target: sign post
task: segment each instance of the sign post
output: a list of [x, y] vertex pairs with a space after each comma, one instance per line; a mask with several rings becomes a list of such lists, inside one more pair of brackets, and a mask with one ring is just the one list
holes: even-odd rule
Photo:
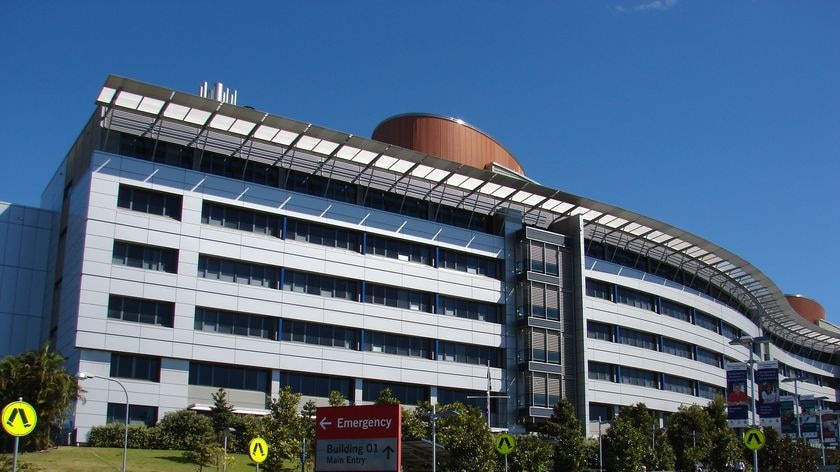
[[507, 472], [508, 468], [508, 456], [515, 448], [516, 443], [515, 439], [512, 435], [505, 433], [498, 435], [495, 441], [495, 447], [497, 451], [505, 457], [505, 471]]
[[3, 408], [0, 420], [5, 431], [9, 434], [15, 437], [13, 465], [13, 472], [16, 472], [17, 468], [19, 444], [19, 437], [29, 435], [34, 429], [37, 423], [37, 415], [35, 410], [29, 403], [24, 402], [21, 397], [18, 401], [12, 402], [7, 405]]
[[763, 447], [765, 441], [765, 437], [763, 433], [760, 428], [753, 428], [745, 431], [743, 440], [748, 449], [755, 451]]
[[334, 407], [318, 407], [316, 414], [316, 447], [315, 468], [316, 472], [399, 472], [401, 465], [401, 409], [399, 405], [371, 405], [369, 406]]
[[259, 464], [263, 462], [267, 458], [268, 452], [268, 445], [264, 439], [258, 437], [253, 439], [249, 442], [248, 451], [250, 458], [255, 462], [256, 466], [256, 471], [259, 472]]

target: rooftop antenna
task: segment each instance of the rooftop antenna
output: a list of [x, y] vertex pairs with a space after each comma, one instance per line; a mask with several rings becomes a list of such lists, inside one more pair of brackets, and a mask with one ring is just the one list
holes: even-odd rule
[[202, 97], [233, 105], [237, 105], [237, 91], [224, 87], [223, 83], [219, 82], [215, 83], [211, 88], [206, 80], [199, 88], [199, 95]]

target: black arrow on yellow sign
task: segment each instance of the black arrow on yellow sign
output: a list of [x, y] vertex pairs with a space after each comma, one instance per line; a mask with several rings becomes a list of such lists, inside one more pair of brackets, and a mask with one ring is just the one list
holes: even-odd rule
[[760, 447], [764, 443], [758, 432], [752, 431], [747, 436], [745, 443], [752, 446], [756, 448]]
[[261, 442], [255, 442], [254, 446], [252, 451], [254, 455], [258, 454], [261, 456], [265, 455], [265, 452], [263, 451], [263, 447]]
[[10, 427], [14, 425], [14, 421], [19, 415], [20, 417], [24, 428], [29, 428], [30, 424], [26, 416], [26, 414], [23, 408], [15, 408], [12, 412], [9, 418], [6, 423]]

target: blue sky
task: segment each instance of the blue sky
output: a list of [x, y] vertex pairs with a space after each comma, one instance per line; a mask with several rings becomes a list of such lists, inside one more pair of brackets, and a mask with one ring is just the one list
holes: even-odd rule
[[239, 104], [366, 137], [386, 117], [407, 112], [426, 112], [461, 118], [496, 138], [520, 160], [527, 174], [544, 184], [650, 216], [699, 235], [743, 257], [773, 279], [784, 293], [800, 293], [821, 302], [833, 322], [840, 323], [840, 210], [840, 27], [840, 1], [713, 0], [475, 1], [174, 2], [154, 0], [136, 1], [7, 2], [0, 24], [2, 106], [0, 110], [0, 200], [37, 206], [44, 185], [93, 111], [95, 98], [108, 73], [195, 93], [201, 81], [220, 81], [239, 91]]

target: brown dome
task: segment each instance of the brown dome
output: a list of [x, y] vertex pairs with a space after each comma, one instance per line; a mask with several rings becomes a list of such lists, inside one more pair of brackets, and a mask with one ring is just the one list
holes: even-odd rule
[[524, 176], [524, 171], [514, 156], [496, 141], [483, 132], [459, 119], [423, 114], [404, 114], [389, 118], [379, 124], [373, 132], [372, 138], [376, 140], [467, 165], [478, 168], [487, 168], [494, 162]]
[[825, 320], [826, 315], [824, 309], [820, 304], [813, 300], [800, 295], [784, 295], [793, 309], [801, 316], [807, 320], [815, 324], [821, 320]]

